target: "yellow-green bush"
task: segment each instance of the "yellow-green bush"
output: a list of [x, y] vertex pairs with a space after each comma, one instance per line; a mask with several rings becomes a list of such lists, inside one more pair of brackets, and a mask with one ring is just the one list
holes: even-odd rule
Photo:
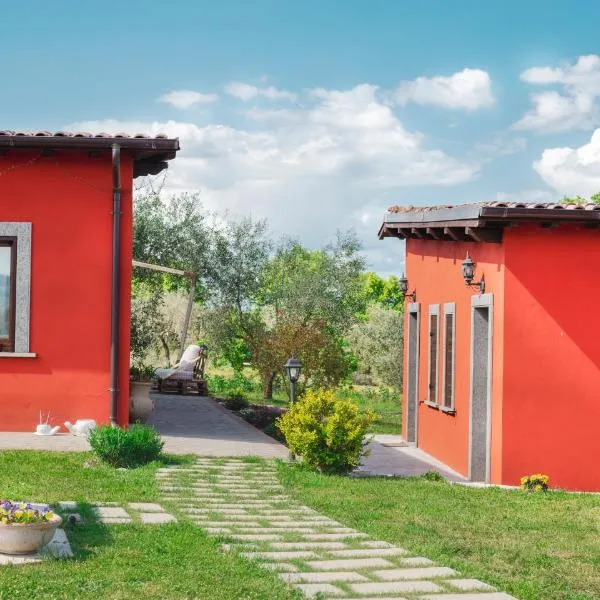
[[533, 492], [544, 492], [548, 490], [550, 478], [546, 474], [539, 473], [527, 476], [521, 478], [520, 485], [521, 489]]
[[375, 417], [371, 412], [362, 413], [355, 404], [347, 400], [336, 400], [332, 392], [321, 390], [315, 392], [309, 391], [277, 421], [277, 426], [283, 434], [291, 452], [302, 457], [304, 462], [325, 473], [346, 473], [358, 467], [363, 450], [363, 438]]

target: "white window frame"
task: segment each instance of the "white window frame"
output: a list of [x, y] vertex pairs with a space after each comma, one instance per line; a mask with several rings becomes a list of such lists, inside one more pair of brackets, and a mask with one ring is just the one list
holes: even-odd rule
[[0, 222], [0, 237], [9, 237], [16, 238], [16, 270], [15, 274], [16, 280], [14, 339], [14, 352], [0, 352], [0, 358], [13, 358], [18, 357], [27, 358], [36, 357], [35, 353], [30, 353], [30, 291], [31, 269], [31, 250], [32, 224], [23, 222]]
[[[455, 363], [456, 351], [456, 307], [455, 303], [445, 303], [443, 307], [443, 349], [442, 358], [443, 362], [442, 385], [442, 395], [440, 405], [441, 411], [452, 414], [455, 414], [455, 377], [456, 367]], [[448, 315], [452, 315], [452, 371], [449, 375], [446, 371], [447, 334], [446, 319]], [[450, 406], [446, 406], [446, 387], [448, 375], [451, 379], [451, 398]]]
[[[435, 408], [439, 408], [438, 400], [439, 388], [439, 363], [440, 325], [440, 304], [434, 304], [428, 306], [428, 366], [427, 389], [427, 398], [425, 402], [428, 406]], [[431, 393], [430, 385], [431, 379], [431, 352], [432, 346], [431, 323], [431, 316], [437, 316], [437, 334], [435, 342], [436, 348], [435, 358], [436, 362], [435, 371], [436, 375], [435, 380], [435, 390], [432, 398], [430, 397]]]

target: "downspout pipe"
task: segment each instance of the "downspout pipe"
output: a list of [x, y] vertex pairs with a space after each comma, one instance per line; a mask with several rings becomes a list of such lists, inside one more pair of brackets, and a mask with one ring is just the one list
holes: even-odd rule
[[112, 255], [111, 319], [110, 375], [110, 425], [117, 425], [119, 389], [119, 352], [121, 280], [120, 260], [121, 256], [121, 147], [117, 144], [113, 144], [112, 149], [113, 210]]

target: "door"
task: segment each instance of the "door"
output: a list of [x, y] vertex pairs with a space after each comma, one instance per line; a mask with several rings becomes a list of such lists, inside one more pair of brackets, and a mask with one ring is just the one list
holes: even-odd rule
[[484, 294], [472, 298], [471, 332], [471, 374], [470, 435], [469, 480], [479, 482], [489, 482], [490, 476], [490, 453], [491, 381], [492, 359], [492, 294]]
[[406, 442], [417, 444], [418, 389], [419, 369], [419, 347], [420, 325], [420, 305], [417, 303], [411, 303], [408, 308], [407, 356], [408, 367], [407, 370], [407, 419]]

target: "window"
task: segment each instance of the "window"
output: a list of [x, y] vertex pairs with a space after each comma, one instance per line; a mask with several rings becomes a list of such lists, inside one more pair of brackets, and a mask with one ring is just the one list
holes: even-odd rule
[[433, 406], [437, 406], [438, 388], [438, 374], [439, 360], [438, 356], [439, 340], [439, 305], [429, 305], [429, 350], [428, 373], [428, 394], [427, 403]]
[[10, 352], [14, 351], [14, 332], [15, 286], [16, 239], [8, 238], [0, 238], [0, 352]]
[[454, 408], [455, 354], [455, 303], [448, 303], [444, 305], [444, 336], [443, 359], [443, 392], [442, 409], [448, 412], [453, 412]]
[[29, 351], [30, 309], [31, 236], [32, 223], [0, 222], [0, 358], [10, 356], [36, 356]]

